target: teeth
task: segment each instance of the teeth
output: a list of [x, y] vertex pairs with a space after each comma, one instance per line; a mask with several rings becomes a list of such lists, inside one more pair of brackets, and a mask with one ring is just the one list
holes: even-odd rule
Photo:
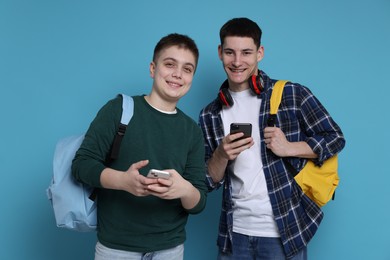
[[171, 82], [168, 82], [169, 85], [175, 87], [180, 87], [180, 84], [175, 83]]

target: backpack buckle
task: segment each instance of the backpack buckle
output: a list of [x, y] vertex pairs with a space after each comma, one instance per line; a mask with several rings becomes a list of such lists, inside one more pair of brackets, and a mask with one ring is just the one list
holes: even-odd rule
[[270, 114], [267, 120], [267, 126], [270, 127], [274, 127], [276, 123], [276, 115], [274, 114]]

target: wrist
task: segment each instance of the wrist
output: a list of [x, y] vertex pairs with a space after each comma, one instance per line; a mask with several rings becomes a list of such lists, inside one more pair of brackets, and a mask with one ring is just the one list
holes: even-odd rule
[[214, 161], [215, 160], [221, 162], [225, 162], [227, 163], [229, 159], [225, 156], [225, 152], [224, 152], [222, 147], [220, 146], [218, 146], [216, 150], [214, 152], [212, 157]]
[[192, 184], [188, 182], [189, 185], [187, 186], [186, 184], [186, 188], [183, 190], [185, 191], [183, 195], [180, 199], [181, 199], [182, 206], [186, 209], [191, 209], [196, 206], [200, 199], [200, 193]]
[[124, 189], [123, 185], [125, 182], [125, 175], [126, 173], [121, 171], [117, 171], [110, 168], [106, 168], [102, 171], [100, 179], [102, 187], [107, 189], [122, 190]]

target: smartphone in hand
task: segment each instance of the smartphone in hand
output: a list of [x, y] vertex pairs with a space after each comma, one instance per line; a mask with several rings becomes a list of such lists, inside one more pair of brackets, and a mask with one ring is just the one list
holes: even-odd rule
[[170, 173], [169, 172], [153, 169], [151, 169], [147, 175], [148, 178], [157, 178], [168, 179], [170, 177]]
[[243, 132], [244, 134], [243, 136], [235, 140], [236, 141], [250, 137], [251, 137], [252, 129], [252, 125], [249, 123], [231, 123], [230, 128], [230, 134], [234, 134], [239, 132]]

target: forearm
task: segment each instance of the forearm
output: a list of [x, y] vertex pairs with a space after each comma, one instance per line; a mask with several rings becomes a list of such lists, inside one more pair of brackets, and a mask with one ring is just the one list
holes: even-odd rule
[[207, 164], [208, 172], [209, 176], [212, 178], [215, 183], [220, 182], [224, 177], [226, 168], [229, 160], [222, 156], [218, 149], [216, 149], [213, 154], [211, 158], [209, 160]]
[[285, 150], [287, 151], [286, 154], [288, 157], [296, 157], [301, 158], [314, 159], [318, 157], [318, 156], [311, 148], [306, 142], [302, 141], [300, 142], [290, 142], [288, 148]]
[[200, 199], [200, 193], [192, 184], [188, 182], [188, 187], [187, 191], [183, 197], [181, 197], [181, 202], [184, 209], [188, 210], [192, 209], [199, 203]]
[[105, 168], [102, 172], [100, 177], [100, 181], [103, 188], [117, 190], [123, 190], [122, 184], [124, 183], [124, 176], [125, 172], [119, 171], [109, 168]]

